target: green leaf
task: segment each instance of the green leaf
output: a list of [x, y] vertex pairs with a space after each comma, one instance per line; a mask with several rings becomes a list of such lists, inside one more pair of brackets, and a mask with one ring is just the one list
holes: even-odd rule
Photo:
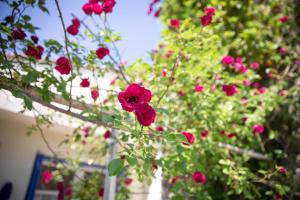
[[111, 176], [115, 176], [119, 174], [122, 170], [124, 166], [124, 162], [120, 159], [116, 159], [112, 160], [108, 165], [108, 169], [110, 177]]
[[135, 157], [127, 157], [127, 162], [132, 166], [136, 165], [138, 161], [137, 160]]
[[33, 107], [32, 102], [28, 97], [24, 96], [24, 102], [25, 106], [27, 109], [32, 110]]
[[166, 140], [171, 141], [175, 141], [176, 140], [176, 136], [173, 134], [169, 134], [165, 136]]
[[23, 81], [28, 84], [29, 84], [36, 81], [38, 77], [38, 73], [34, 71], [33, 71], [31, 72], [30, 72], [26, 75], [22, 77]]

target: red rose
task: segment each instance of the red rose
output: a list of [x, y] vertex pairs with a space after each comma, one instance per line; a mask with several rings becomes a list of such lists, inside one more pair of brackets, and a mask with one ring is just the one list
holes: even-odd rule
[[59, 192], [63, 192], [64, 190], [64, 182], [62, 181], [60, 181], [56, 183], [56, 187]]
[[130, 185], [133, 181], [133, 179], [131, 178], [127, 178], [125, 181], [126, 186], [127, 185]]
[[264, 126], [261, 124], [255, 124], [252, 128], [252, 132], [255, 134], [262, 134], [264, 131]]
[[161, 126], [157, 126], [156, 129], [156, 131], [161, 132], [165, 131], [163, 130], [165, 129]]
[[27, 56], [36, 58], [37, 60], [41, 59], [42, 55], [44, 51], [44, 48], [43, 47], [39, 45], [36, 47], [35, 47], [31, 45], [30, 45], [27, 47], [27, 51], [26, 49], [25, 53]]
[[220, 131], [220, 135], [223, 136], [227, 135], [226, 134], [225, 130], [221, 130], [223, 131]]
[[222, 89], [226, 94], [228, 96], [232, 96], [238, 92], [237, 87], [234, 85], [223, 85]]
[[250, 86], [251, 85], [251, 81], [247, 79], [245, 80], [243, 80], [243, 85], [246, 86]]
[[107, 139], [109, 139], [111, 135], [111, 133], [108, 129], [104, 134], [104, 138]]
[[247, 117], [243, 117], [241, 120], [242, 123], [245, 123], [247, 121]]
[[264, 94], [266, 92], [267, 88], [266, 87], [262, 87], [258, 89], [259, 94]]
[[35, 57], [37, 52], [35, 47], [31, 46], [33, 45], [28, 45], [27, 50], [26, 49], [25, 54], [29, 57]]
[[68, 75], [70, 73], [71, 69], [70, 61], [65, 57], [62, 57], [58, 58], [56, 62], [56, 66], [55, 68], [60, 74], [64, 75]]
[[209, 26], [207, 25], [211, 24], [212, 20], [212, 16], [210, 15], [205, 15], [201, 17], [201, 24], [204, 26]]
[[64, 193], [60, 192], [59, 191], [57, 199], [60, 200], [64, 200]]
[[118, 95], [118, 99], [122, 107], [125, 111], [132, 112], [138, 104], [146, 104], [149, 102], [150, 102], [152, 95], [150, 90], [146, 89], [138, 84], [133, 83], [127, 87], [125, 91], [120, 92]]
[[221, 62], [223, 63], [221, 64], [228, 65], [229, 65], [233, 63], [234, 62], [234, 58], [230, 56], [226, 56], [224, 57], [223, 57]]
[[88, 137], [89, 135], [89, 133], [92, 127], [88, 125], [86, 127], [85, 125], [82, 129], [82, 130], [84, 133], [84, 137]]
[[235, 64], [234, 62], [233, 68], [234, 66], [235, 70], [241, 72], [239, 73], [244, 73], [248, 70], [246, 66], [242, 63], [240, 62], [236, 62]]
[[97, 89], [92, 89], [91, 92], [91, 96], [95, 102], [98, 98], [99, 96], [99, 93]]
[[113, 7], [114, 7], [116, 3], [115, 0], [104, 0], [102, 5], [103, 9], [104, 12], [107, 13], [111, 13], [113, 9]]
[[215, 13], [215, 8], [211, 7], [207, 7], [206, 9], [205, 7], [205, 15], [208, 15], [213, 16]]
[[91, 15], [93, 11], [92, 6], [92, 4], [91, 3], [87, 3], [83, 5], [82, 9], [86, 15]]
[[33, 35], [32, 34], [31, 39], [32, 41], [37, 44], [39, 39], [37, 36]]
[[203, 129], [201, 133], [201, 135], [204, 139], [205, 138], [207, 137], [209, 133], [207, 129]]
[[236, 137], [237, 137], [237, 133], [234, 132], [227, 135], [229, 136], [226, 136], [230, 139]]
[[184, 132], [181, 133], [186, 137], [188, 143], [184, 142], [182, 143], [186, 145], [193, 144], [195, 139], [194, 135], [192, 133], [184, 131]]
[[170, 182], [173, 186], [174, 185], [180, 177], [181, 176], [176, 176], [172, 178]]
[[88, 78], [84, 78], [84, 80], [83, 78], [80, 84], [80, 86], [85, 88], [90, 86], [90, 83]]
[[98, 196], [101, 198], [105, 197], [104, 196], [104, 189], [105, 188], [101, 187], [98, 192]]
[[282, 174], [286, 174], [287, 173], [287, 169], [284, 167], [279, 167], [278, 170], [278, 172]]
[[156, 18], [160, 16], [160, 9], [159, 9], [154, 13], [154, 17], [156, 17]]
[[174, 29], [179, 29], [181, 24], [180, 20], [176, 19], [171, 19], [170, 22], [170, 27]]
[[37, 49], [36, 59], [41, 59], [42, 55], [44, 51], [44, 48], [41, 46], [39, 45], [36, 47]]
[[103, 59], [104, 57], [110, 53], [109, 49], [104, 47], [101, 47], [96, 50], [96, 54], [99, 59]]
[[155, 110], [149, 105], [146, 103], [142, 104], [139, 104], [135, 105], [135, 114], [137, 118], [137, 119], [141, 125], [145, 126], [149, 126], [151, 123], [155, 122], [156, 114]]
[[19, 27], [15, 28], [12, 32], [12, 37], [16, 40], [24, 40], [26, 36], [25, 32], [20, 28]]
[[259, 68], [260, 64], [257, 62], [255, 61], [250, 64], [251, 68], [255, 70]]
[[72, 24], [75, 26], [80, 27], [80, 23], [81, 24], [79, 19], [75, 18], [72, 19]]
[[196, 183], [198, 183], [205, 184], [206, 182], [206, 178], [205, 174], [204, 174], [201, 172], [197, 171], [193, 173], [193, 178]]
[[182, 97], [186, 95], [185, 91], [181, 90], [178, 92], [178, 93], [180, 97]]
[[195, 91], [198, 92], [203, 92], [204, 90], [204, 86], [197, 84], [195, 87]]
[[163, 69], [161, 73], [162, 76], [165, 77], [167, 76], [167, 69]]
[[259, 82], [255, 82], [251, 85], [255, 88], [259, 88], [260, 87], [260, 83]]
[[287, 53], [287, 49], [283, 47], [280, 47], [279, 50], [279, 52], [282, 56], [286, 54]]
[[67, 28], [67, 32], [72, 35], [74, 36], [77, 35], [79, 31], [78, 26], [76, 26], [72, 24], [73, 25], [71, 25]]
[[101, 14], [103, 10], [102, 11], [102, 6], [100, 5], [101, 4], [96, 3], [92, 4], [92, 9], [94, 13], [94, 14], [99, 15]]
[[44, 184], [48, 184], [53, 178], [53, 174], [49, 171], [47, 170], [43, 172], [42, 179]]
[[280, 22], [283, 23], [287, 22], [289, 18], [288, 16], [281, 16], [279, 19]]

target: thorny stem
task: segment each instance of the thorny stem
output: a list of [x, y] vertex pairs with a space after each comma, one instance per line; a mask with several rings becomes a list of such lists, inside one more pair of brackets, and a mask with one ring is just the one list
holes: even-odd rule
[[70, 110], [72, 106], [72, 95], [73, 81], [73, 77], [72, 79], [73, 73], [71, 58], [68, 48], [68, 45], [69, 41], [67, 36], [66, 27], [63, 19], [62, 12], [59, 5], [58, 0], [55, 0], [55, 2], [57, 9], [59, 13], [59, 15], [61, 22], [64, 34], [65, 42], [65, 48], [67, 55], [68, 58], [70, 62], [71, 66], [71, 79], [70, 92], [69, 90], [70, 95], [70, 99], [69, 106], [68, 110]]
[[181, 58], [180, 51], [176, 58], [175, 63], [173, 65], [170, 78], [169, 79], [169, 83], [168, 83], [166, 88], [165, 90], [159, 98], [157, 102], [156, 108], [157, 107], [158, 107], [160, 103], [163, 98], [167, 93], [172, 82], [174, 78], [176, 69], [178, 66]]

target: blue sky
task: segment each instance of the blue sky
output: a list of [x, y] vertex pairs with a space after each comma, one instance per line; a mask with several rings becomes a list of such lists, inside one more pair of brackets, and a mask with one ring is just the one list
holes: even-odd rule
[[[122, 41], [117, 44], [123, 59], [133, 63], [137, 58], [141, 57], [147, 61], [149, 61], [148, 52], [155, 48], [159, 42], [160, 32], [163, 26], [159, 21], [159, 20], [147, 15], [147, 12], [150, 0], [116, 0], [117, 2], [113, 13], [109, 14], [108, 18], [111, 28], [116, 31], [121, 33]], [[42, 29], [38, 31], [38, 36], [42, 39], [46, 39], [53, 38], [62, 41], [63, 37], [63, 34], [57, 11], [53, 0], [46, 0], [50, 13], [50, 15], [43, 13], [37, 9], [30, 9], [26, 12], [32, 17], [32, 23]], [[60, 0], [60, 5], [64, 16], [65, 22], [67, 25], [71, 23], [71, 13], [73, 13], [82, 20], [85, 15], [81, 9], [82, 5], [89, 0]], [[9, 14], [9, 10], [2, 4], [0, 4], [1, 13], [0, 14], [1, 19], [5, 16]], [[92, 25], [91, 20], [87, 18], [87, 24]], [[92, 45], [91, 43], [86, 45]]]

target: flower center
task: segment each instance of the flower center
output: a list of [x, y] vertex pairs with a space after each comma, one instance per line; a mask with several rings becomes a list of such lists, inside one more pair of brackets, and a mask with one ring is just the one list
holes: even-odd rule
[[139, 97], [135, 96], [131, 96], [127, 98], [127, 102], [131, 104], [135, 104], [138, 103], [139, 99]]

